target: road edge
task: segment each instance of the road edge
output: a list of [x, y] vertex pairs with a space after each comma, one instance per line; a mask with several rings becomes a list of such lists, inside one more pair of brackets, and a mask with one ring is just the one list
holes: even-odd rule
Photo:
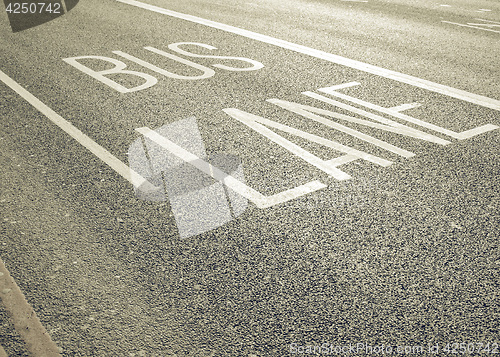
[[12, 316], [12, 321], [16, 330], [20, 335], [22, 339], [26, 342], [27, 348], [34, 357], [56, 357], [61, 355], [57, 346], [52, 340], [48, 333], [41, 323], [35, 312], [14, 280], [7, 269], [2, 259], [0, 258], [0, 299], [5, 308]]

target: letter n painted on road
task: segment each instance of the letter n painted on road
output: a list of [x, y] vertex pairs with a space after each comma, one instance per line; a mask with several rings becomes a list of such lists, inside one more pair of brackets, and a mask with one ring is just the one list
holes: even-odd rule
[[[302, 131], [267, 119], [235, 108], [228, 108], [223, 110], [227, 114], [268, 138], [292, 153], [336, 179], [341, 180], [351, 179], [351, 176], [336, 167], [340, 165], [354, 160], [361, 159], [386, 167], [392, 164], [392, 162], [356, 149], [341, 144], [337, 142]], [[283, 131], [302, 138], [344, 153], [344, 156], [331, 160], [325, 161], [265, 127], [264, 125]]]

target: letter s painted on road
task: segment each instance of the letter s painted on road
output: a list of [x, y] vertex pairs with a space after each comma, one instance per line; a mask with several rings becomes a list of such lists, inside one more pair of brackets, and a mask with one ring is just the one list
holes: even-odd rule
[[215, 67], [230, 71], [248, 71], [257, 70], [263, 68], [264, 66], [263, 64], [257, 61], [250, 59], [242, 57], [225, 56], [205, 55], [197, 54], [189, 52], [179, 48], [179, 46], [184, 45], [192, 45], [202, 47], [206, 49], [213, 50], [218, 48], [207, 44], [192, 42], [180, 42], [176, 43], [170, 44], [169, 43], [168, 48], [176, 52], [186, 56], [200, 58], [214, 58], [230, 60], [236, 60], [246, 62], [251, 64], [253, 66], [244, 68], [238, 67], [232, 67], [220, 64], [215, 64], [211, 66]]

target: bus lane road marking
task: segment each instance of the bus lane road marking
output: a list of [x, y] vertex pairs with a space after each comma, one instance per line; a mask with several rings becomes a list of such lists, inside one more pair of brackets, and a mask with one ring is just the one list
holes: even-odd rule
[[[362, 140], [405, 158], [412, 158], [415, 154], [326, 118], [333, 118], [446, 146], [450, 141], [394, 121], [388, 118], [345, 103], [350, 102], [362, 107], [390, 116], [459, 140], [465, 139], [499, 128], [495, 125], [488, 124], [458, 133], [401, 113], [405, 110], [417, 106], [417, 102], [387, 109], [337, 91], [361, 84], [355, 81], [317, 89], [331, 98], [309, 91], [301, 94], [373, 120], [371, 121], [277, 98], [269, 98], [267, 102]], [[337, 142], [305, 132], [235, 108], [224, 108], [223, 112], [272, 141], [301, 159], [338, 180], [351, 179], [350, 175], [340, 170], [338, 166], [356, 160], [364, 160], [385, 167], [391, 165], [392, 161], [349, 147]], [[349, 59], [246, 30], [189, 15], [182, 14], [132, 0], [116, 0], [124, 3], [222, 30], [334, 63], [370, 73], [500, 111], [500, 101]], [[142, 135], [213, 178], [221, 182], [252, 202], [259, 208], [267, 208], [325, 188], [326, 185], [316, 180], [271, 196], [265, 196], [211, 165], [192, 153], [155, 133], [153, 129], [145, 128], [135, 129]], [[16, 92], [59, 127], [137, 188], [141, 187], [141, 191], [155, 192], [162, 189], [152, 184], [143, 176], [121, 161], [104, 148], [63, 118], [0, 70], [0, 80]], [[127, 64], [110, 57], [96, 56], [81, 56], [62, 59], [67, 63], [123, 94], [149, 88], [157, 83], [157, 78], [144, 72], [126, 70]], [[121, 51], [112, 51], [112, 53], [166, 77], [176, 80], [199, 80], [215, 76], [214, 70], [173, 54], [151, 47], [143, 48], [201, 71], [202, 75], [190, 76], [181, 76]], [[180, 42], [168, 45], [169, 49], [183, 56], [219, 59], [239, 60], [247, 64], [243, 67], [232, 67], [221, 64], [212, 64], [216, 68], [229, 71], [252, 71], [261, 69], [265, 65], [255, 60], [241, 57], [201, 55], [179, 48], [184, 45], [198, 46], [211, 50], [216, 49], [213, 45], [191, 42]], [[274, 132], [269, 127], [274, 128], [344, 153], [344, 156], [323, 160]], [[134, 88], [126, 88], [105, 76], [116, 73], [142, 77], [147, 82]], [[77, 60], [91, 58], [113, 63], [116, 67], [102, 71], [95, 71], [82, 64]], [[345, 101], [340, 102], [330, 97], [336, 97]]]
[[[141, 187], [142, 191], [152, 192], [162, 190], [162, 187], [157, 187], [152, 184], [146, 179], [111, 153], [58, 114], [11, 78], [0, 70], [0, 81], [5, 84], [17, 93], [61, 129], [100, 159], [116, 172], [128, 181], [136, 188]], [[142, 134], [157, 140], [155, 141], [161, 145], [165, 146], [184, 160], [202, 171], [210, 171], [212, 177], [223, 182], [223, 183], [251, 201], [259, 208], [266, 208], [295, 199], [321, 189], [326, 188], [326, 185], [316, 180], [307, 183], [280, 193], [268, 196], [262, 194], [245, 185], [233, 177], [207, 164], [199, 158], [163, 138], [158, 138], [153, 131], [144, 128], [137, 130]]]

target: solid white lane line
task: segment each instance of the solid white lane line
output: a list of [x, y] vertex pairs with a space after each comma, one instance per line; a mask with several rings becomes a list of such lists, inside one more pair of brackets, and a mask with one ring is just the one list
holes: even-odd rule
[[496, 27], [500, 27], [500, 24], [492, 24], [476, 23], [467, 23], [468, 25], [477, 26], [489, 27], [490, 28]]
[[500, 100], [490, 98], [447, 86], [401, 73], [354, 60], [283, 40], [236, 27], [190, 15], [181, 13], [133, 0], [116, 0], [116, 1], [177, 18], [211, 27], [273, 45], [341, 65], [394, 80], [428, 90], [476, 104], [496, 110], [500, 110]]
[[17, 93], [56, 125], [90, 151], [114, 170], [123, 177], [137, 187], [145, 185], [146, 190], [155, 190], [156, 188], [144, 178], [136, 172], [131, 169], [107, 150], [82, 132], [68, 121], [63, 118], [29, 92], [0, 70], [0, 80]]
[[[500, 31], [493, 30], [489, 29], [481, 28], [483, 27], [474, 26], [463, 24], [447, 21], [441, 21], [441, 22], [455, 25], [465, 27], [477, 29], [487, 31], [498, 33], [500, 33]], [[496, 109], [498, 108], [493, 108]]]

